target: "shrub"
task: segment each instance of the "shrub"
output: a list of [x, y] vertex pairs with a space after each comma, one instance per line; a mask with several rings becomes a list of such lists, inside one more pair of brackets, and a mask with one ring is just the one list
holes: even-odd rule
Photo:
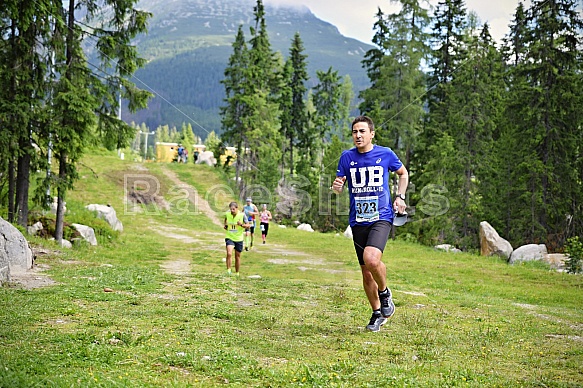
[[566, 262], [566, 268], [569, 273], [579, 273], [583, 271], [583, 243], [580, 241], [578, 236], [574, 236], [576, 237], [569, 238], [565, 247], [565, 251], [569, 259]]

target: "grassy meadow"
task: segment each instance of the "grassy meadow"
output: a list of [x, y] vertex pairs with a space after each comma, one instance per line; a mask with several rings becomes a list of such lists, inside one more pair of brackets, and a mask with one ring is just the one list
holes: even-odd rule
[[[114, 153], [96, 152], [84, 158], [75, 190], [68, 193], [67, 206], [72, 217], [90, 203], [112, 204], [125, 228], [120, 234], [99, 234], [100, 246], [79, 245], [70, 250], [57, 247], [53, 242], [30, 237], [31, 246], [44, 253], [37, 255], [38, 276], [49, 276], [56, 284], [30, 289], [14, 283], [0, 287], [0, 387], [499, 387], [583, 387], [583, 276], [555, 272], [540, 264], [510, 266], [498, 258], [462, 253], [446, 253], [398, 239], [388, 241], [384, 257], [397, 311], [377, 334], [364, 330], [371, 313], [363, 291], [358, 263], [350, 240], [338, 234], [311, 233], [271, 225], [266, 245], [261, 245], [257, 234], [255, 248], [242, 254], [242, 278], [225, 275], [223, 230], [209, 218], [215, 210], [226, 211], [228, 202], [233, 199], [222, 176], [212, 167], [196, 165], [140, 163], [119, 159]], [[130, 206], [124, 199], [124, 186], [164, 197], [167, 205]], [[193, 191], [210, 200], [211, 210], [191, 202]]]

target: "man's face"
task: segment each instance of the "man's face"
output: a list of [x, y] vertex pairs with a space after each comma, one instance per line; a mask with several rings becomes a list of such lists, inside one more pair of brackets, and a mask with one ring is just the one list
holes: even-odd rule
[[230, 210], [233, 215], [237, 214], [238, 210], [239, 209], [235, 206], [231, 206], [230, 209]]
[[367, 123], [365, 122], [358, 122], [353, 125], [352, 131], [352, 136], [354, 144], [359, 151], [368, 151], [372, 146], [372, 139], [374, 136], [374, 131], [371, 131]]

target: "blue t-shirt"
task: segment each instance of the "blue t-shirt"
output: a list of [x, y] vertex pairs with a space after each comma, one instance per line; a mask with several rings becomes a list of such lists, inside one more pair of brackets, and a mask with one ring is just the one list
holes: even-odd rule
[[249, 223], [251, 223], [254, 228], [255, 225], [255, 216], [250, 213], [253, 213], [255, 210], [255, 206], [253, 205], [244, 205], [243, 210], [244, 208], [244, 212], [247, 217], [249, 221]]
[[382, 220], [393, 222], [394, 215], [390, 193], [388, 186], [390, 173], [399, 169], [403, 164], [392, 150], [386, 147], [373, 145], [373, 149], [362, 154], [355, 148], [343, 152], [340, 158], [337, 171], [337, 176], [341, 177], [345, 176], [350, 196], [350, 202], [349, 223], [351, 227], [358, 225], [369, 225], [375, 221]]

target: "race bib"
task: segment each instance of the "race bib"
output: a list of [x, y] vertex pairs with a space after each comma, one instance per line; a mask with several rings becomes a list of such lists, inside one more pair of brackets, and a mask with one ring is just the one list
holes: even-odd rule
[[265, 230], [265, 226], [264, 225], [260, 225], [261, 232], [262, 231], [264, 231]]
[[371, 222], [379, 220], [378, 196], [368, 196], [364, 197], [355, 197], [356, 222]]
[[229, 229], [228, 231], [232, 233], [236, 233], [237, 231], [237, 224], [229, 224]]

